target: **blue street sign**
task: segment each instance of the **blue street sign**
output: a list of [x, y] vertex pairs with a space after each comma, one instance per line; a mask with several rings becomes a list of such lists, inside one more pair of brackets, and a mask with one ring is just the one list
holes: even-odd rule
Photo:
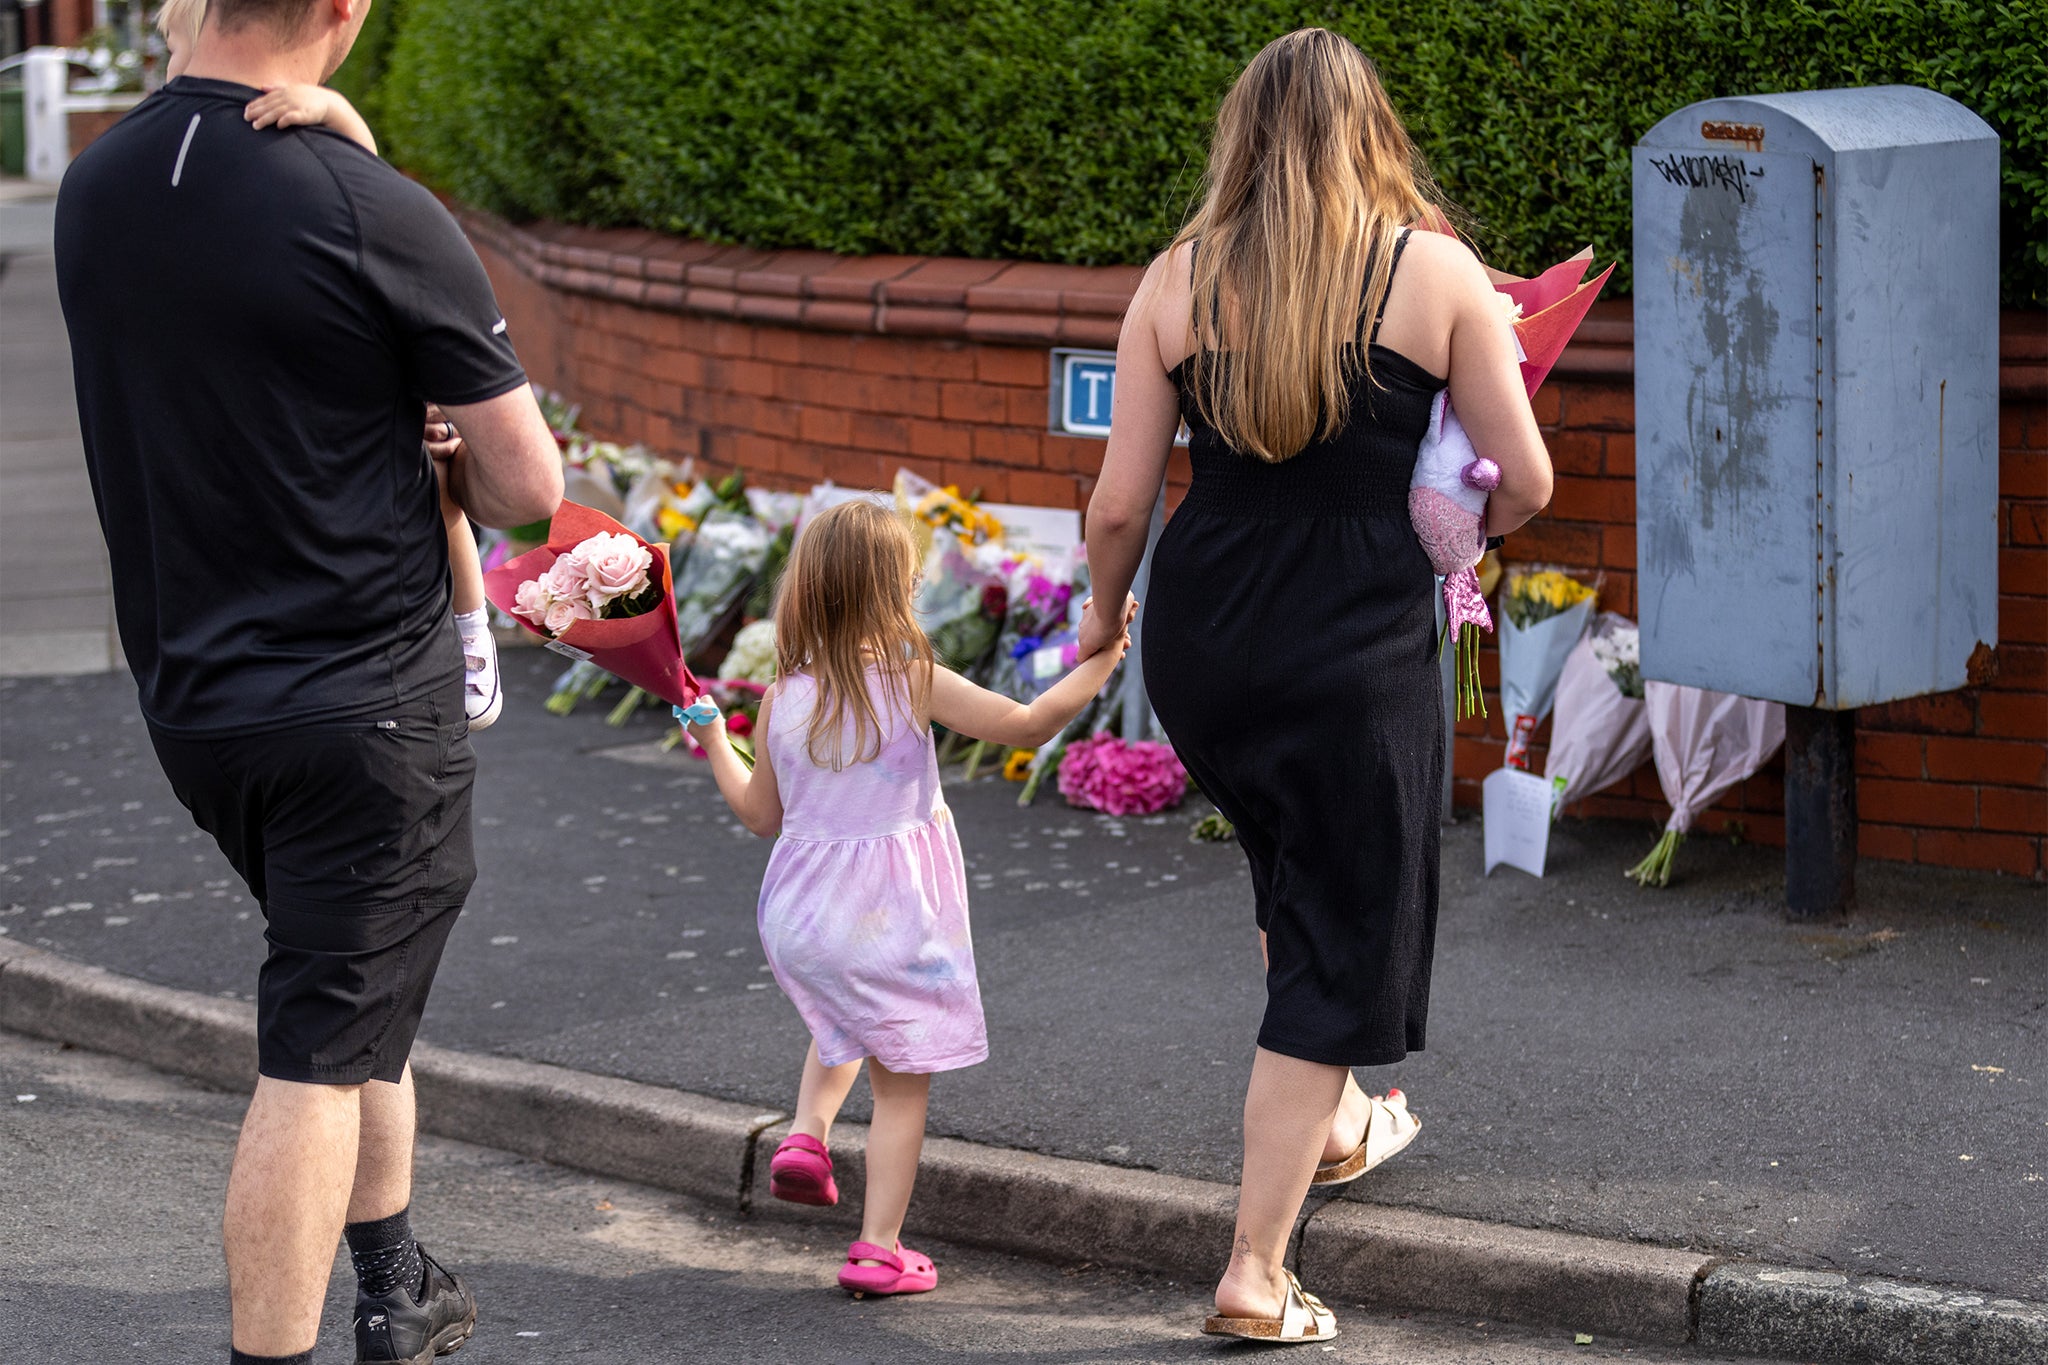
[[1051, 400], [1051, 430], [1058, 433], [1105, 438], [1110, 432], [1116, 362], [1115, 352], [1057, 348], [1052, 351]]

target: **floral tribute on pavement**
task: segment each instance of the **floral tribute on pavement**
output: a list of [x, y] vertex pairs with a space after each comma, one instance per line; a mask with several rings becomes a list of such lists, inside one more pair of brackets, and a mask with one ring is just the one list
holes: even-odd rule
[[[511, 571], [517, 580], [489, 594], [506, 616], [575, 659], [546, 703], [558, 715], [627, 683], [607, 721], [619, 726], [650, 700], [707, 697], [725, 714], [737, 747], [751, 751], [762, 700], [775, 678], [774, 592], [804, 520], [836, 502], [865, 497], [895, 510], [915, 532], [925, 556], [916, 610], [942, 662], [991, 689], [1027, 702], [1074, 665], [1088, 573], [1074, 513], [996, 505], [903, 469], [887, 492], [820, 484], [801, 494], [751, 488], [740, 471], [712, 479], [639, 446], [598, 441], [577, 429], [577, 409], [546, 393], [541, 402], [563, 453], [570, 519], [482, 535], [487, 581]], [[1673, 810], [1667, 830], [1633, 876], [1648, 887], [1666, 884], [1678, 845], [1700, 811], [1767, 761], [1782, 739], [1782, 709], [1644, 680], [1633, 623], [1611, 613], [1595, 617], [1598, 585], [1541, 565], [1510, 565], [1489, 613], [1495, 557], [1479, 559], [1490, 463], [1464, 440], [1453, 411], [1439, 406], [1424, 453], [1444, 467], [1417, 475], [1410, 512], [1437, 568], [1472, 581], [1446, 587], [1498, 629], [1509, 766], [1528, 769], [1537, 726], [1556, 709], [1548, 761], [1552, 816], [1653, 760]], [[1043, 748], [990, 753], [989, 746], [946, 735], [941, 758], [1021, 784], [1019, 805], [1031, 805], [1048, 779], [1069, 804], [1114, 815], [1150, 814], [1180, 806], [1191, 783], [1149, 710], [1137, 671], [1126, 663], [1077, 719]], [[1532, 281], [1496, 280], [1524, 351], [1524, 382], [1533, 393], [1606, 276], [1586, 280], [1583, 254]], [[1461, 715], [1480, 713], [1471, 613], [1452, 603]], [[1212, 814], [1197, 826], [1197, 839], [1229, 839], [1230, 823]], [[590, 641], [632, 632], [630, 650]], [[662, 743], [696, 746], [677, 728]]]
[[[608, 655], [577, 646], [591, 628], [655, 612], [669, 625], [664, 645], [691, 686], [718, 705], [742, 754], [752, 750], [762, 698], [775, 679], [774, 593], [790, 549], [807, 518], [842, 500], [864, 497], [892, 507], [911, 528], [926, 556], [916, 608], [941, 662], [993, 690], [1027, 703], [1074, 666], [1088, 575], [1074, 513], [986, 504], [976, 495], [901, 470], [886, 494], [819, 484], [803, 495], [752, 488], [737, 470], [715, 481], [639, 446], [597, 441], [577, 429], [578, 409], [547, 393], [541, 401], [563, 455], [569, 508], [603, 520], [607, 540], [567, 542], [547, 523], [484, 535], [486, 574], [519, 574], [507, 590], [490, 594], [500, 610], [576, 660], [555, 685], [546, 707], [564, 715], [623, 680], [630, 685], [606, 718], [619, 726], [652, 697], [684, 705]], [[1157, 729], [1135, 668], [1124, 666], [1065, 732], [1042, 749], [991, 753], [986, 744], [946, 735], [941, 760], [964, 760], [968, 781], [986, 768], [1022, 785], [1020, 804], [1030, 804], [1049, 775], [1070, 804], [1112, 814], [1149, 814], [1179, 806], [1189, 789], [1187, 774]], [[590, 588], [591, 563], [613, 576], [634, 562], [629, 547], [647, 556], [648, 583], [637, 596]], [[697, 746], [678, 728], [662, 744]], [[652, 598], [656, 563], [663, 570], [660, 600]]]

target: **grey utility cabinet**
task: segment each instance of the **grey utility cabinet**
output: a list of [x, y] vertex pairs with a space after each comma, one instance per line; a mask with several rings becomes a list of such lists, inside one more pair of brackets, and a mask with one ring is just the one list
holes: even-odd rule
[[1638, 585], [1642, 672], [1648, 677], [1786, 703], [1787, 904], [1795, 915], [1838, 914], [1853, 905], [1856, 851], [1855, 708], [1965, 686], [1997, 643], [1998, 141], [1994, 131], [1963, 105], [1929, 90], [1900, 86], [1716, 99], [1688, 106], [1657, 123], [1633, 154]]
[[1999, 143], [1993, 130], [1960, 103], [1919, 87], [1880, 87], [1706, 100], [1665, 117], [1638, 143], [1633, 156], [1639, 602], [1644, 676], [1832, 711], [1962, 687], [1978, 647], [1996, 645], [1997, 375]]

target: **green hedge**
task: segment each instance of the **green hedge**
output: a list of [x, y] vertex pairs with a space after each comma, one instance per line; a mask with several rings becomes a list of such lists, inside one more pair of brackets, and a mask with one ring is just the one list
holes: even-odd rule
[[385, 85], [390, 52], [403, 21], [407, 0], [376, 0], [371, 7], [349, 57], [330, 83], [351, 100], [370, 123], [374, 132], [386, 125], [386, 93], [394, 94], [402, 104], [406, 95], [398, 87]]
[[2004, 137], [2004, 294], [2010, 303], [2048, 303], [2048, 54], [2048, 0], [1990, 4], [1945, 0], [1442, 0], [1432, 5], [1286, 4], [1260, 0], [764, 0], [405, 0], [348, 70], [397, 161], [463, 199], [508, 215], [647, 226], [710, 239], [855, 252], [894, 251], [1093, 263], [1143, 261], [1173, 233], [1196, 191], [1214, 105], [1247, 58], [1272, 36], [1308, 22], [1340, 29], [1374, 57], [1448, 193], [1478, 219], [1488, 254], [1505, 268], [1538, 266], [1589, 242], [1606, 258], [1628, 254], [1629, 147], [1655, 120], [1685, 103], [1719, 94], [1903, 82], [1936, 87], [1979, 112]]

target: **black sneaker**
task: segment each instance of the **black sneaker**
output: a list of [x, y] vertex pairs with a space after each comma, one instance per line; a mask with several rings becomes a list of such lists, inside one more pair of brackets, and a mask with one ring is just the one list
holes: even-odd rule
[[403, 1287], [380, 1299], [358, 1294], [355, 1322], [357, 1365], [429, 1365], [436, 1356], [455, 1352], [473, 1332], [477, 1314], [474, 1298], [459, 1279], [419, 1248], [426, 1272], [425, 1295], [421, 1301]]

